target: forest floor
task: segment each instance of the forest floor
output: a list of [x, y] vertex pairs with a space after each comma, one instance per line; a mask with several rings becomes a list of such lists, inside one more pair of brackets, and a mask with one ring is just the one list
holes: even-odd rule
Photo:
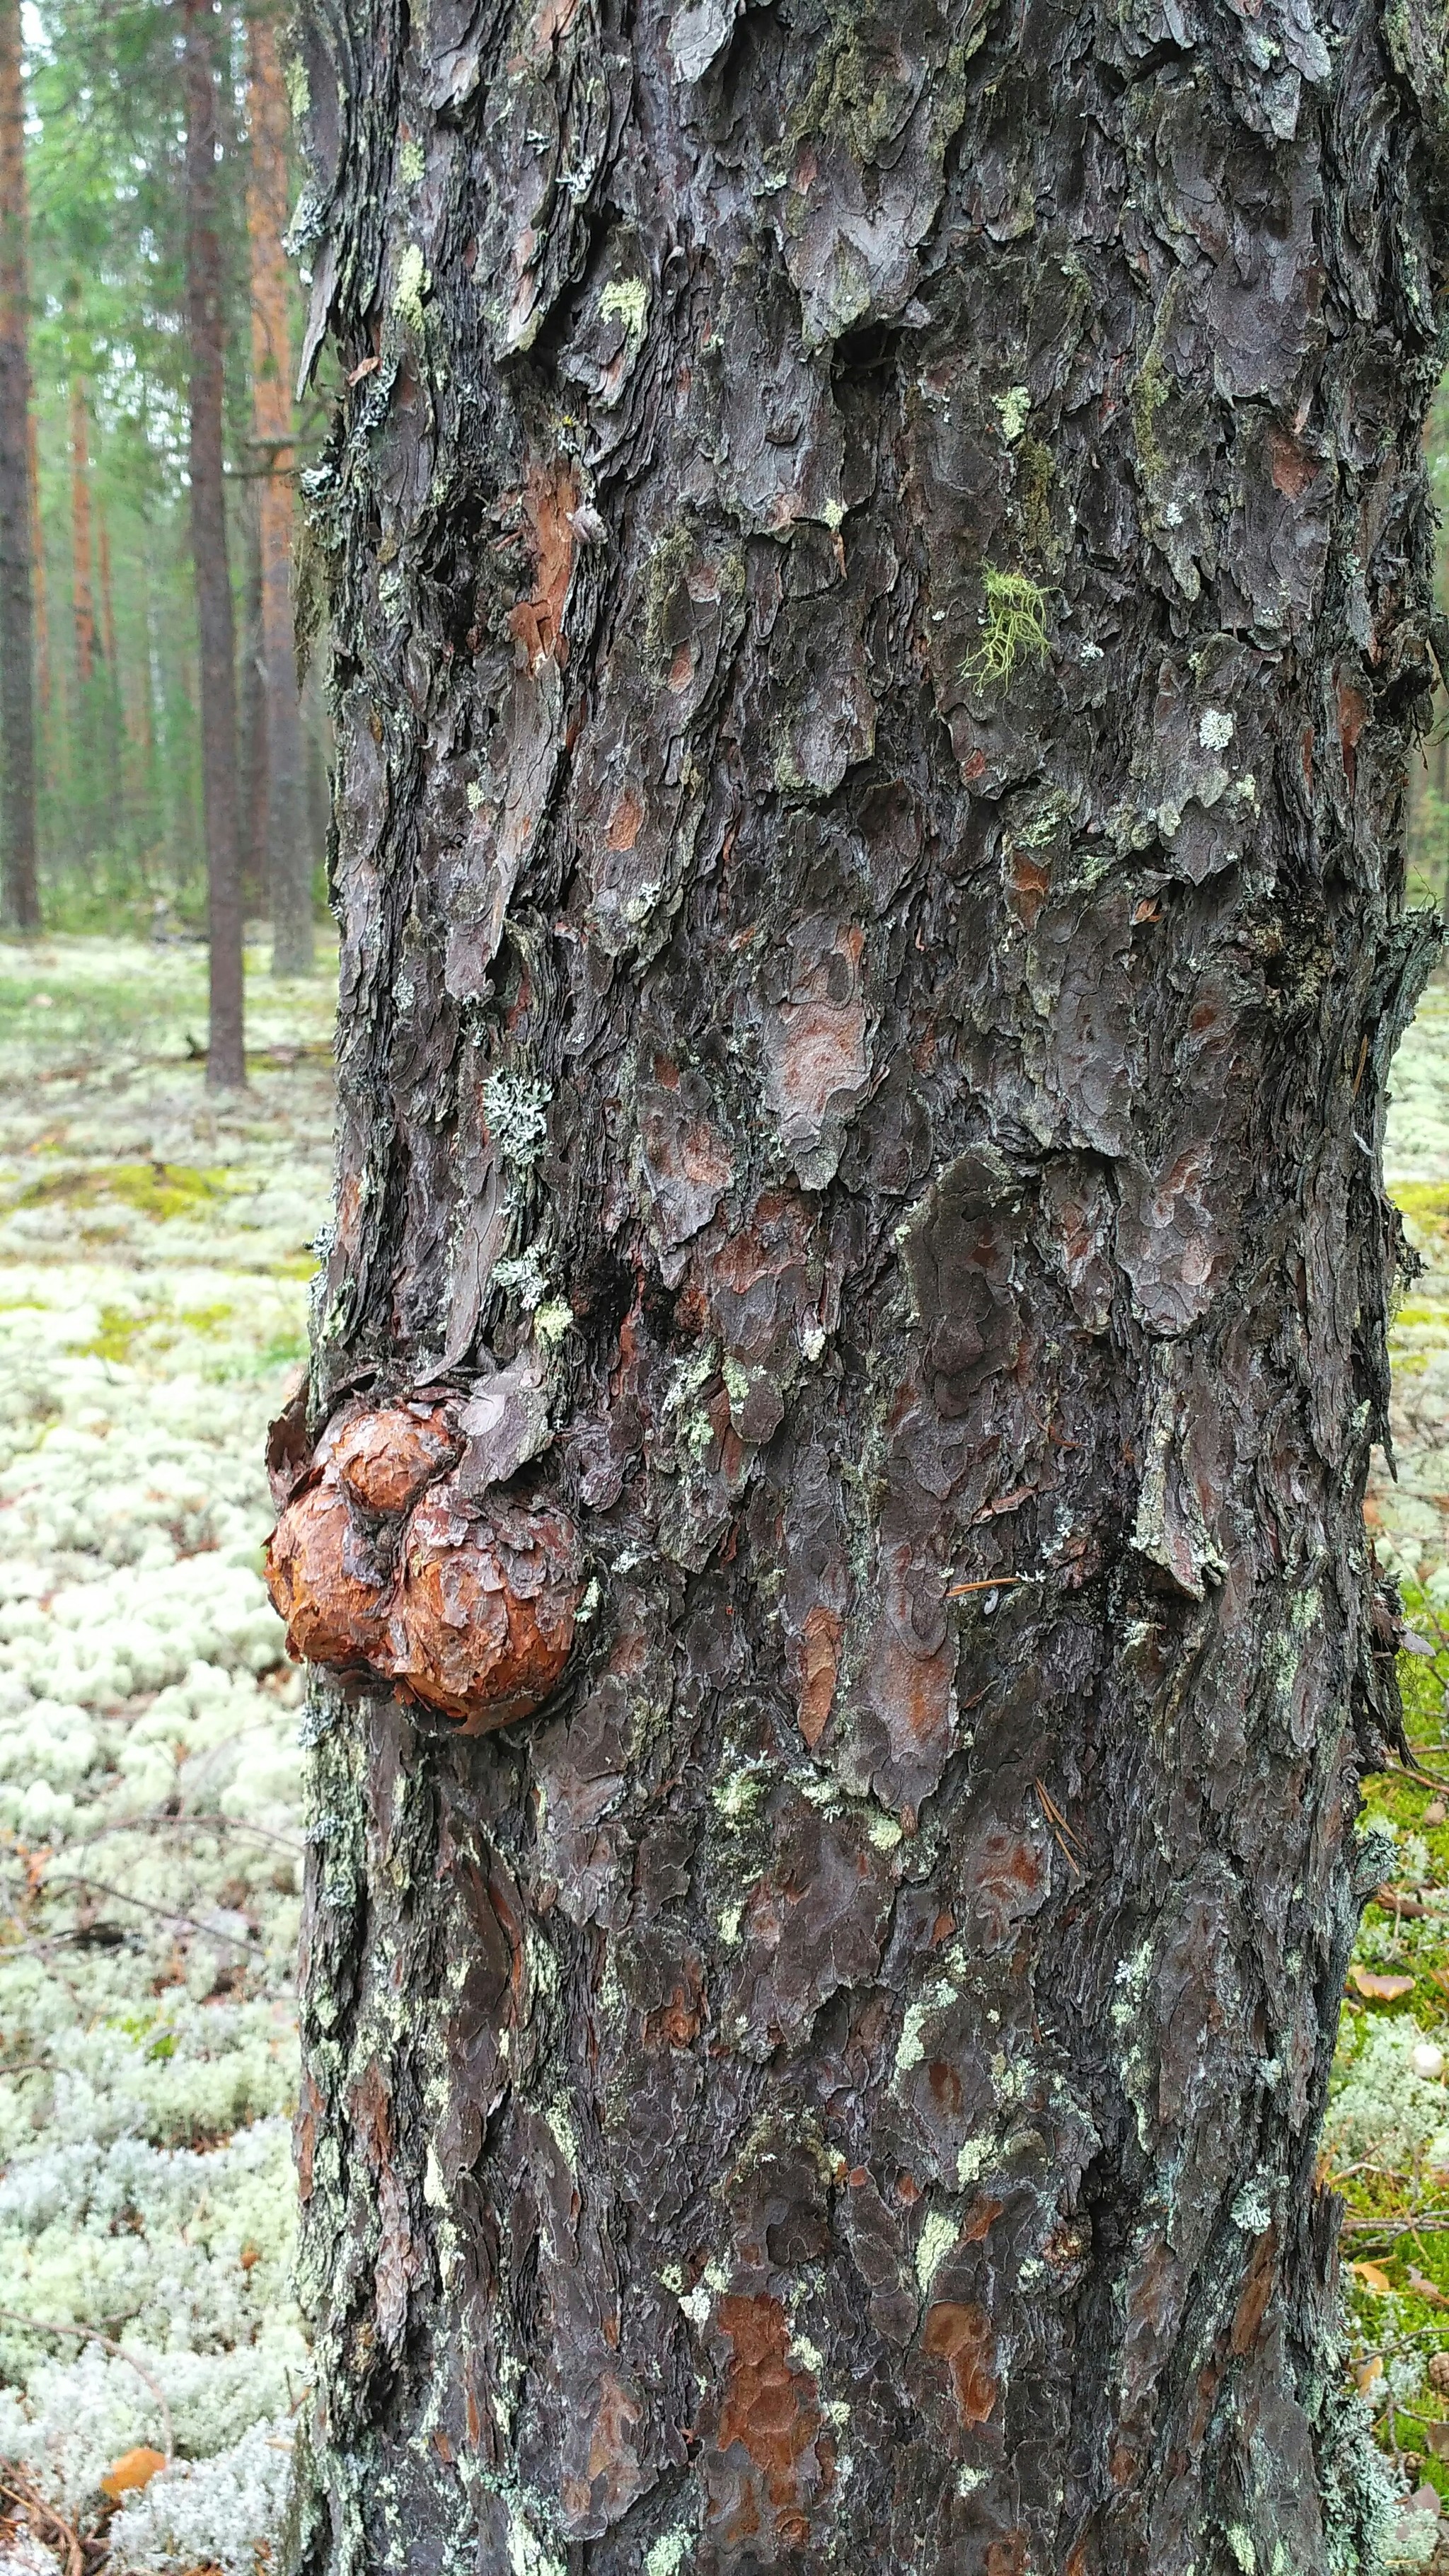
[[[305, 1348], [307, 1280], [331, 1182], [331, 985], [249, 976], [249, 1092], [221, 1107], [204, 1092], [205, 962], [201, 949], [60, 938], [28, 950], [0, 946], [0, 2576], [257, 2574], [278, 2534], [308, 2350], [288, 2284], [295, 2200], [288, 2139], [297, 2063], [292, 1981], [302, 1849], [298, 1685], [260, 1579], [269, 1516], [261, 1437]], [[1397, 2522], [1390, 2565], [1449, 2567], [1449, 2242], [1449, 1074], [1449, 978], [1432, 985], [1395, 1069], [1389, 1180], [1424, 1263], [1394, 1326], [1396, 1481], [1379, 1473], [1367, 1507], [1381, 1558], [1399, 1574], [1425, 1653], [1402, 1658], [1411, 1737], [1428, 1778], [1389, 1775], [1368, 1785], [1385, 1859], [1351, 1974], [1323, 2162], [1347, 2198], [1350, 2368], [1418, 2504]]]
[[1408, 1735], [1423, 1777], [1392, 1771], [1367, 1782], [1362, 1832], [1378, 1827], [1383, 1837], [1382, 1884], [1365, 1913], [1345, 1996], [1334, 2093], [1324, 2139], [1323, 2169], [1347, 2200], [1343, 2245], [1352, 2366], [1384, 2448], [1398, 2460], [1423, 2511], [1401, 2522], [1391, 2565], [1449, 2567], [1449, 2388], [1449, 1730], [1445, 1720], [1449, 1681], [1449, 976], [1431, 982], [1393, 1069], [1385, 1176], [1423, 1269], [1403, 1291], [1391, 1335], [1395, 1473], [1378, 1457], [1365, 1511], [1381, 1563], [1396, 1575], [1421, 1652], [1399, 1657]]
[[[299, 1688], [260, 1577], [270, 1513], [262, 1461], [263, 1431], [305, 1349], [308, 1277], [331, 1182], [330, 980], [275, 985], [259, 959], [249, 981], [249, 1091], [221, 1107], [204, 1092], [205, 960], [202, 949], [60, 939], [0, 953], [0, 2487], [31, 2535], [10, 2545], [17, 2565], [138, 2571], [210, 2566], [249, 2576], [278, 2523], [308, 2351], [288, 2286], [294, 2202], [289, 2133], [297, 2059], [292, 1987], [301, 1869]], [[178, 2465], [147, 2478], [169, 2447]]]

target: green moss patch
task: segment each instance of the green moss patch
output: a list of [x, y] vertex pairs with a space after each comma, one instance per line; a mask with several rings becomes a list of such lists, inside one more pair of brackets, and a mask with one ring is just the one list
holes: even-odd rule
[[25, 1186], [10, 1203], [15, 1208], [58, 1206], [82, 1209], [115, 1201], [158, 1222], [199, 1214], [235, 1188], [234, 1176], [223, 1167], [207, 1170], [192, 1166], [160, 1163], [106, 1163], [50, 1174]]

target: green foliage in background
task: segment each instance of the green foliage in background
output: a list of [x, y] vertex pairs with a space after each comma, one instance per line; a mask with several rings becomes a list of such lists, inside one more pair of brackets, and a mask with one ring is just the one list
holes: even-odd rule
[[[51, 931], [113, 933], [126, 928], [200, 934], [205, 919], [195, 615], [188, 517], [181, 19], [164, 0], [39, 0], [27, 13], [33, 377], [37, 475], [37, 766], [43, 910]], [[227, 275], [229, 539], [238, 638], [242, 827], [248, 909], [262, 912], [260, 777], [250, 741], [258, 611], [246, 225], [246, 16], [232, 4], [216, 20], [224, 132], [218, 187]], [[89, 681], [79, 667], [76, 597], [85, 548], [76, 546], [74, 430], [79, 412], [88, 453], [95, 658]], [[319, 684], [306, 699], [313, 763], [311, 828], [319, 859], [325, 828], [327, 730]], [[318, 400], [299, 422], [302, 458], [319, 436], [324, 407]]]

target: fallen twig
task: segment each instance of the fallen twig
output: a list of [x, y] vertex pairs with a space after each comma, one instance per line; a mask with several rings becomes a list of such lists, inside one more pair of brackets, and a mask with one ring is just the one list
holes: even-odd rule
[[85, 2548], [79, 2532], [36, 2490], [16, 2472], [11, 2472], [19, 2479], [15, 2486], [0, 2478], [0, 2492], [10, 2496], [24, 2511], [29, 2521], [37, 2517], [52, 2525], [66, 2546], [66, 2576], [84, 2576]]
[[1033, 1785], [1052, 1834], [1073, 1872], [1080, 1879], [1083, 1874], [1082, 1868], [1069, 1845], [1079, 1840], [1047, 1791], [1041, 1779], [1036, 1777]]
[[249, 1955], [257, 1955], [255, 1936], [249, 1935], [244, 1939], [203, 1922], [183, 1909], [163, 1906], [80, 1873], [49, 1874], [44, 1882], [44, 1893], [56, 1887], [72, 1887], [89, 1890], [146, 1911], [167, 1924], [185, 1924], [206, 1939], [226, 1942]]

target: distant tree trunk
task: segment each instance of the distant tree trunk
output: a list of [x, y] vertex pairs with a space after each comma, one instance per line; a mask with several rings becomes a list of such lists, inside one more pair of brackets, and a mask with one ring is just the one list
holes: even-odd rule
[[28, 424], [29, 488], [32, 534], [32, 599], [35, 639], [35, 671], [38, 684], [40, 726], [43, 735], [51, 717], [53, 688], [43, 530], [41, 514], [37, 423], [32, 409]]
[[187, 273], [191, 519], [199, 640], [203, 814], [207, 856], [210, 960], [210, 1027], [207, 1080], [211, 1088], [234, 1088], [245, 1081], [243, 1025], [243, 934], [240, 874], [233, 610], [227, 555], [224, 479], [224, 309], [216, 205], [217, 104], [213, 56], [214, 14], [210, 0], [182, 0], [186, 121]]
[[83, 377], [72, 375], [69, 387], [69, 413], [72, 522], [72, 607], [77, 691], [88, 691], [94, 675], [96, 633], [94, 595], [94, 558], [90, 486], [87, 391]]
[[265, 668], [263, 658], [261, 557], [257, 526], [257, 501], [254, 487], [248, 486], [243, 516], [243, 541], [246, 553], [245, 614], [240, 665], [239, 724], [239, 780], [243, 909], [248, 916], [270, 912], [267, 858], [267, 733]]
[[332, 569], [340, 1096], [335, 1224], [318, 1301], [309, 1420], [278, 1426], [274, 1583], [316, 1674], [298, 2145], [318, 2389], [297, 2500], [305, 2569], [737, 2576], [1328, 2576], [1374, 2565], [1390, 2494], [1337, 2342], [1337, 2210], [1314, 2176], [1345, 1970], [1372, 1859], [1355, 1848], [1360, 1774], [1399, 1739], [1392, 1596], [1376, 1588], [1361, 1512], [1371, 1441], [1387, 1437], [1386, 1302], [1399, 1244], [1380, 1169], [1388, 1064], [1440, 936], [1404, 903], [1404, 773], [1428, 698], [1430, 530], [1418, 434], [1438, 369], [1441, 62], [1417, 7], [1196, 7], [699, 1], [628, 17], [590, 1], [509, 13], [311, 0], [305, 54], [319, 214], [312, 339], [330, 325], [347, 389], [316, 490], [315, 542]]
[[0, 915], [9, 929], [31, 933], [40, 927], [36, 856], [31, 584], [32, 524], [29, 457], [30, 417], [28, 219], [25, 162], [20, 0], [0, 0], [0, 750], [3, 839], [0, 843]]
[[123, 696], [117, 644], [109, 526], [103, 507], [98, 501], [95, 514], [97, 562], [100, 600], [100, 626], [104, 687], [104, 734], [109, 773], [107, 796], [112, 825], [111, 839], [125, 819], [126, 760]]
[[288, 218], [287, 105], [272, 23], [258, 11], [249, 21], [249, 113], [251, 152], [248, 212], [251, 266], [254, 435], [263, 478], [259, 483], [262, 653], [266, 696], [267, 855], [273, 930], [273, 971], [280, 975], [309, 974], [315, 963], [304, 744], [294, 650], [291, 581], [293, 524], [290, 282], [282, 246]]
[[309, 854], [315, 868], [326, 852], [331, 801], [330, 726], [319, 666], [314, 663], [303, 687], [304, 736], [306, 769]]
[[98, 568], [101, 603], [101, 632], [103, 653], [112, 673], [116, 667], [117, 656], [109, 529], [103, 510], [98, 508], [96, 516]]

